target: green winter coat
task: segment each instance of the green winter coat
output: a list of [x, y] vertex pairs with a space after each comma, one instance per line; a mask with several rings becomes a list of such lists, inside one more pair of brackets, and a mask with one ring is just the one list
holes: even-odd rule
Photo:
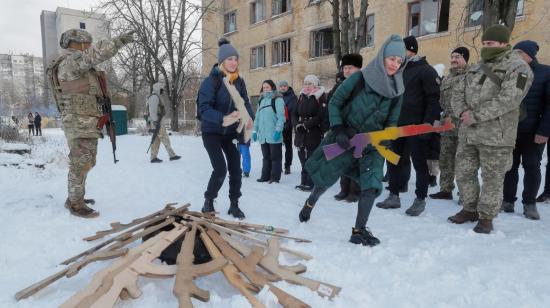
[[[352, 93], [354, 87], [360, 78], [364, 78], [362, 72], [356, 72], [344, 81], [337, 89], [331, 98], [328, 106], [330, 126], [343, 125], [354, 128], [358, 132], [368, 132], [380, 130], [388, 127], [397, 125], [401, 107], [402, 95], [392, 98], [383, 97], [377, 93], [365, 82], [365, 88], [350, 102], [346, 102]], [[322, 187], [330, 187], [344, 174], [360, 184], [361, 190], [376, 189], [379, 194], [382, 190], [382, 183], [384, 159], [371, 144], [365, 148], [362, 158], [357, 159], [353, 157], [353, 152], [349, 150], [332, 160], [327, 161], [322, 150], [322, 146], [336, 142], [334, 132], [330, 131], [323, 140], [321, 144], [307, 161], [305, 166], [315, 185]]]

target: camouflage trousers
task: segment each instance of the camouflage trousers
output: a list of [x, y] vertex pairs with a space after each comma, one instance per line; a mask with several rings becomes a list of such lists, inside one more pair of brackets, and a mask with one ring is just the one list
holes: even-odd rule
[[[506, 172], [511, 168], [513, 159], [512, 158], [513, 147], [502, 147], [479, 145], [469, 145], [460, 140], [458, 146], [456, 158], [456, 173], [457, 181], [464, 209], [469, 212], [478, 212], [480, 219], [492, 219], [496, 217], [500, 209], [503, 195], [503, 183]], [[483, 183], [481, 187], [478, 178], [478, 170], [481, 169], [481, 178]]]
[[73, 139], [68, 139], [68, 145], [70, 150], [69, 155], [68, 191], [68, 198], [71, 202], [75, 202], [83, 200], [85, 195], [85, 183], [88, 172], [95, 166], [96, 160], [98, 140], [94, 138], [75, 138]]
[[455, 170], [455, 161], [458, 144], [458, 136], [453, 136], [441, 135], [441, 148], [439, 160], [439, 165], [441, 174], [440, 177], [440, 185], [441, 191], [448, 192], [452, 192], [454, 188]]
[[171, 145], [170, 140], [165, 128], [161, 125], [159, 131], [159, 132], [153, 143], [151, 147], [151, 159], [157, 158], [161, 142], [165, 147], [170, 157], [176, 156], [176, 154], [172, 148]]

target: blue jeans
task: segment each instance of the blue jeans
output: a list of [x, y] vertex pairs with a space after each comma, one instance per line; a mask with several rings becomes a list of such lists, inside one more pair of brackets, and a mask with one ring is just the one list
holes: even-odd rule
[[251, 163], [250, 146], [245, 144], [239, 144], [239, 150], [242, 158], [242, 162], [243, 172], [248, 174], [251, 170]]

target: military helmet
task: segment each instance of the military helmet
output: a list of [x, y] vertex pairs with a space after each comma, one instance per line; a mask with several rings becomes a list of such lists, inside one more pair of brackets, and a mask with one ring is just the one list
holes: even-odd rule
[[64, 49], [68, 48], [70, 42], [83, 43], [90, 43], [92, 42], [92, 38], [91, 34], [84, 30], [78, 29], [71, 29], [66, 31], [61, 35], [60, 42], [60, 46]]

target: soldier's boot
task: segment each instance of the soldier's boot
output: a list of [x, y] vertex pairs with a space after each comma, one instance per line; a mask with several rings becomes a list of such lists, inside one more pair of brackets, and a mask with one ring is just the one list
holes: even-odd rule
[[415, 198], [415, 199], [413, 203], [410, 208], [407, 209], [405, 213], [410, 216], [417, 216], [419, 215], [425, 210], [426, 202], [424, 199]]
[[534, 220], [540, 220], [540, 216], [537, 210], [536, 204], [534, 203], [530, 204], [525, 204], [523, 205], [524, 211], [523, 213], [526, 218]]
[[452, 192], [441, 191], [433, 194], [428, 195], [431, 197], [429, 198], [435, 199], [448, 200], [452, 200], [453, 198]]
[[170, 157], [169, 160], [172, 161], [181, 159], [181, 156], [177, 155]]
[[161, 163], [162, 161], [162, 160], [156, 157], [150, 160], [152, 161], [149, 162], [154, 163]]
[[361, 229], [352, 228], [352, 234], [350, 238], [349, 242], [356, 244], [361, 244], [365, 246], [370, 246], [370, 247], [378, 245], [380, 242], [380, 240], [374, 236], [368, 228], [359, 228]]
[[352, 193], [349, 193], [347, 197], [345, 199], [346, 202], [353, 203], [358, 201], [359, 199], [359, 195], [355, 193], [351, 192]]
[[299, 214], [299, 221], [301, 222], [305, 222], [309, 221], [311, 213], [314, 207], [314, 204], [310, 204], [308, 201], [308, 199], [307, 198], [304, 204], [304, 205]]
[[478, 213], [476, 212], [470, 212], [463, 209], [456, 214], [452, 216], [448, 217], [448, 221], [452, 223], [459, 224], [463, 224], [467, 222], [473, 222], [478, 221], [479, 217]]
[[212, 199], [205, 198], [204, 204], [201, 210], [202, 213], [215, 213], [214, 202], [214, 200]]
[[503, 201], [501, 205], [501, 210], [507, 213], [514, 213], [514, 203], [512, 202]]
[[398, 195], [395, 195], [390, 193], [390, 195], [383, 201], [376, 204], [376, 205], [378, 208], [387, 209], [396, 209], [401, 207], [400, 199]]
[[232, 202], [231, 200], [229, 211], [228, 209], [228, 214], [240, 220], [244, 219], [245, 218], [245, 214], [241, 211], [238, 205], [238, 200], [233, 200]]
[[95, 205], [95, 200], [93, 199], [84, 199], [84, 202], [87, 204]]
[[536, 198], [536, 202], [540, 203], [545, 202], [550, 200], [550, 192], [544, 191], [543, 193]]
[[68, 198], [65, 203], [65, 208], [69, 209], [69, 210], [72, 215], [84, 218], [94, 218], [99, 216], [99, 212], [96, 211], [88, 207], [84, 201], [84, 200], [76, 202], [71, 202]]
[[493, 229], [492, 219], [479, 219], [477, 224], [473, 229], [474, 232], [484, 234], [490, 234]]

